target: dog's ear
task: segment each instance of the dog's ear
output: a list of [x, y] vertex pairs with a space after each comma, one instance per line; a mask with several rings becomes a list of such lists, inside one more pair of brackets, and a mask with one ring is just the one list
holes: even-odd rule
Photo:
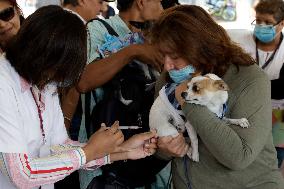
[[209, 73], [203, 76], [206, 77], [207, 77], [213, 80], [220, 80], [222, 79], [215, 74]]
[[228, 91], [229, 89], [228, 85], [222, 80], [215, 80], [214, 82], [214, 86], [219, 90]]

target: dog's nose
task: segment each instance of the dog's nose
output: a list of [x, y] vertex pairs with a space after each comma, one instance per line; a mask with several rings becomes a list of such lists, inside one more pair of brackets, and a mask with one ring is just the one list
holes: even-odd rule
[[181, 96], [184, 100], [187, 96], [187, 92], [182, 92], [181, 95]]

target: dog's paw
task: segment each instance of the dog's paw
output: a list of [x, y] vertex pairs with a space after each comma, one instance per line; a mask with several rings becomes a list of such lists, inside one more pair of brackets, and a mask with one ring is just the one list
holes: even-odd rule
[[187, 153], [187, 156], [191, 159], [196, 162], [199, 162], [199, 152], [197, 151], [195, 151], [190, 147]]
[[249, 122], [246, 118], [242, 118], [238, 120], [238, 124], [236, 124], [243, 128], [248, 128], [250, 126]]
[[199, 162], [199, 152], [197, 151], [193, 151], [192, 154], [192, 160], [196, 162]]

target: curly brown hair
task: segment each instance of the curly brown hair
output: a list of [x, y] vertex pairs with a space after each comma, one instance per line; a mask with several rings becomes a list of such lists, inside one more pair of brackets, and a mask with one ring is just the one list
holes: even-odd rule
[[203, 73], [214, 73], [221, 77], [223, 76], [231, 64], [238, 65], [251, 65], [255, 63], [254, 59], [233, 42], [231, 40], [224, 29], [216, 23], [206, 11], [199, 6], [191, 5], [180, 5], [166, 10], [152, 28], [150, 41], [158, 47], [163, 52], [164, 50], [169, 51], [186, 60], [190, 64]]

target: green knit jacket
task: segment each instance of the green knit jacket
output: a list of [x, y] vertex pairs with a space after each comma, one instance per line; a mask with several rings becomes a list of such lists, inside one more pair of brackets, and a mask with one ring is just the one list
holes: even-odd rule
[[[188, 184], [189, 182], [192, 189], [284, 189], [284, 181], [277, 166], [276, 152], [273, 144], [271, 131], [272, 129], [271, 95], [270, 82], [263, 71], [257, 65], [247, 66], [239, 66], [239, 70], [232, 64], [222, 79], [229, 85], [229, 98], [227, 104], [227, 110], [225, 116], [229, 118], [247, 118], [250, 124], [250, 128], [242, 128], [238, 126], [228, 124], [220, 119], [205, 107], [199, 105], [189, 104], [184, 104], [182, 108], [187, 118], [195, 129], [199, 137], [199, 148], [200, 162], [192, 162], [186, 155], [184, 158], [174, 158], [172, 161], [173, 184], [175, 189], [189, 189]], [[161, 88], [166, 81], [162, 76], [157, 85], [157, 89]]]

